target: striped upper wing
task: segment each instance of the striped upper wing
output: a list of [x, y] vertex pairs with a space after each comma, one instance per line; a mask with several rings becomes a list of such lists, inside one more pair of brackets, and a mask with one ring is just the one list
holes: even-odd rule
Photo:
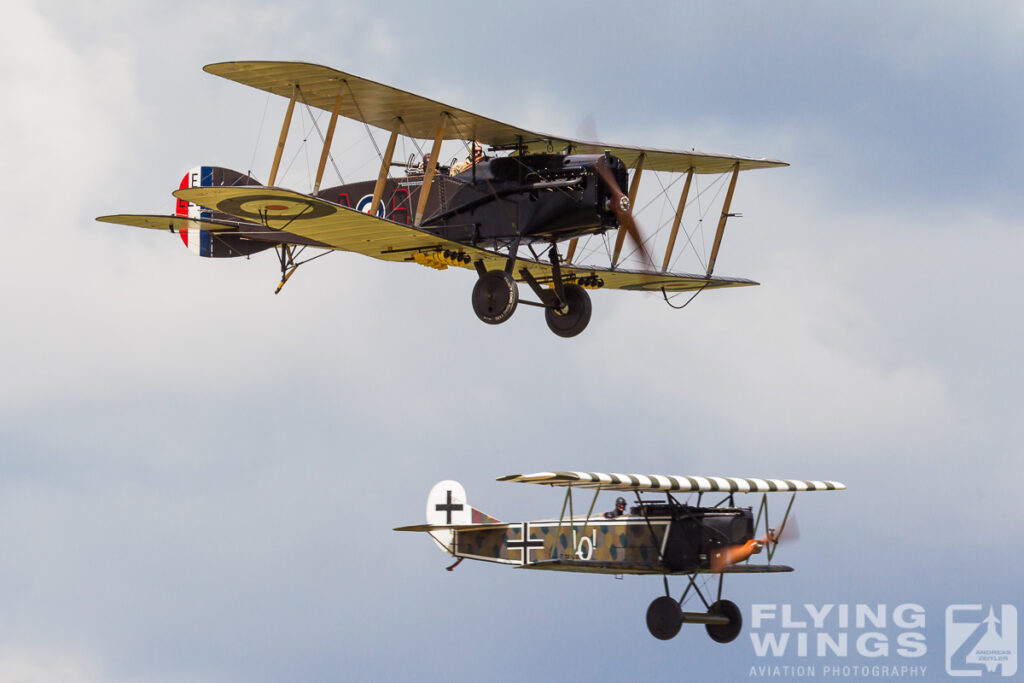
[[846, 488], [844, 484], [834, 481], [716, 477], [603, 473], [595, 472], [542, 472], [530, 474], [516, 474], [500, 477], [497, 481], [504, 481], [574, 487], [606, 490], [664, 492], [789, 492], [841, 490]]

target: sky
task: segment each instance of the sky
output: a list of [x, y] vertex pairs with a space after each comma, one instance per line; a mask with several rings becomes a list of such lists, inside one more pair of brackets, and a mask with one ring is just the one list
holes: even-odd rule
[[[430, 539], [390, 529], [421, 522], [428, 490], [439, 479], [460, 480], [471, 504], [507, 522], [558, 515], [561, 492], [494, 481], [511, 472], [575, 470], [840, 480], [847, 491], [797, 497], [801, 538], [776, 556], [793, 574], [729, 577], [724, 593], [752, 617], [751, 605], [922, 605], [928, 651], [918, 658], [849, 655], [838, 663], [916, 665], [944, 677], [944, 614], [950, 604], [1014, 605], [1021, 611], [1018, 542], [1024, 527], [1014, 494], [1022, 474], [1018, 293], [1024, 288], [1019, 190], [1024, 100], [1024, 13], [1016, 3], [678, 3], [521, 3], [499, 10], [480, 3], [137, 3], [103, 0], [94, 3], [24, 2], [7, 9], [0, 30], [2, 189], [8, 211], [0, 267], [0, 350], [6, 359], [0, 404], [0, 681], [442, 680], [752, 678], [751, 666], [837, 663], [828, 657], [758, 656], [747, 628], [732, 645], [716, 645], [695, 625], [667, 643], [654, 640], [643, 625], [646, 606], [663, 591], [659, 579], [531, 572], [467, 561], [451, 574]], [[783, 159], [791, 167], [742, 174], [715, 273], [755, 279], [761, 287], [704, 293], [681, 312], [648, 293], [596, 292], [590, 328], [574, 340], [556, 338], [530, 308], [498, 327], [479, 323], [468, 304], [473, 276], [377, 262], [339, 253], [302, 267], [278, 296], [275, 258], [198, 259], [171, 236], [94, 222], [100, 214], [169, 212], [180, 176], [195, 164], [216, 164], [267, 178], [285, 101], [206, 74], [205, 63], [283, 58], [324, 64], [526, 128], [579, 137], [592, 130], [609, 142]], [[344, 180], [373, 178], [375, 153], [363, 126], [343, 121], [333, 152]], [[281, 183], [306, 192], [318, 147], [293, 134]], [[664, 240], [665, 204], [654, 191], [671, 177], [649, 175], [637, 221]], [[315, 137], [302, 111], [294, 129]]]

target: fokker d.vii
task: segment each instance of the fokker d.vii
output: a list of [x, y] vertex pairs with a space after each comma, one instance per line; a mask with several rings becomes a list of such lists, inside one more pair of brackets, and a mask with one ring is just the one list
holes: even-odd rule
[[[443, 551], [459, 559], [447, 569], [451, 570], [466, 557], [529, 569], [621, 575], [628, 574], [662, 575], [666, 594], [651, 602], [645, 619], [653, 636], [666, 641], [676, 635], [684, 622], [704, 624], [711, 639], [724, 644], [736, 639], [742, 627], [742, 616], [737, 604], [722, 598], [724, 574], [792, 572], [792, 567], [770, 563], [780, 540], [794, 538], [794, 525], [790, 513], [797, 492], [842, 490], [846, 487], [840, 482], [571, 472], [546, 472], [504, 476], [498, 480], [566, 487], [566, 492], [560, 517], [528, 522], [504, 523], [468, 505], [464, 488], [457, 482], [448, 480], [437, 483], [427, 497], [426, 524], [398, 527], [396, 531], [427, 532]], [[769, 526], [767, 496], [771, 492], [793, 493], [777, 528]], [[633, 492], [636, 500], [628, 510], [624, 496], [617, 499], [614, 511], [594, 515], [597, 498], [602, 491]], [[594, 489], [586, 515], [573, 514], [573, 489]], [[755, 516], [751, 507], [737, 507], [733, 500], [736, 493], [763, 493]], [[670, 595], [668, 575], [686, 575], [688, 584], [678, 601]], [[717, 592], [712, 600], [698, 584], [698, 577], [709, 574], [718, 575]], [[706, 610], [684, 611], [683, 606], [692, 590]], [[676, 494], [698, 493], [695, 506], [677, 500]], [[701, 506], [703, 494], [725, 494], [711, 506]], [[764, 552], [767, 563], [749, 563], [751, 556]], [[664, 499], [641, 498], [641, 493], [664, 494]], [[754, 537], [763, 525], [763, 536]]]
[[[287, 98], [289, 102], [266, 186], [249, 175], [214, 166], [200, 166], [187, 173], [177, 191], [174, 215], [110, 215], [98, 221], [177, 232], [189, 248], [204, 257], [243, 257], [272, 247], [276, 250], [281, 271], [280, 289], [303, 261], [300, 256], [305, 249], [352, 251], [383, 260], [416, 263], [438, 269], [456, 267], [474, 270], [478, 276], [471, 297], [474, 313], [487, 324], [498, 324], [510, 318], [519, 304], [519, 284], [525, 284], [538, 300], [520, 302], [544, 308], [548, 328], [564, 338], [577, 335], [587, 326], [592, 311], [588, 289], [607, 288], [672, 293], [758, 284], [747, 279], [720, 277], [713, 274], [730, 207], [739, 171], [787, 165], [778, 160], [624, 146], [582, 141], [525, 130], [331, 68], [294, 62], [229, 62], [205, 66], [207, 72]], [[701, 256], [703, 274], [670, 273], [683, 210], [694, 198], [689, 189], [704, 174], [718, 174], [729, 179], [709, 256]], [[339, 115], [390, 132], [376, 180], [320, 188]], [[295, 104], [330, 112], [317, 171], [309, 194], [275, 187]], [[685, 178], [660, 268], [652, 263], [651, 241], [641, 236], [632, 213], [643, 171], [664, 172]], [[398, 137], [433, 141], [421, 162], [394, 163]], [[595, 237], [604, 242], [608, 265], [578, 264], [580, 240]], [[464, 140], [471, 155], [466, 161], [445, 166], [439, 160], [444, 140]], [[628, 235], [641, 266], [622, 268], [624, 239]], [[693, 234], [685, 232], [681, 244], [694, 244]]]

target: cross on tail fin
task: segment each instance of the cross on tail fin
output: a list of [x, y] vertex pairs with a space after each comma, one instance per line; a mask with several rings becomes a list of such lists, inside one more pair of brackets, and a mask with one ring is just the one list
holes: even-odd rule
[[[474, 524], [498, 523], [499, 520], [468, 505], [464, 488], [459, 482], [452, 480], [445, 480], [435, 484], [428, 495], [426, 510], [426, 520], [428, 524], [441, 527]], [[446, 552], [451, 552], [451, 546], [454, 534], [451, 530], [441, 528], [431, 531], [430, 535], [441, 549]]]

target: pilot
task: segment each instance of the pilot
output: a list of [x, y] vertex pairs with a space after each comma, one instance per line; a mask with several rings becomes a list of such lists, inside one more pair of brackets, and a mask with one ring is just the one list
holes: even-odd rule
[[484, 155], [482, 146], [479, 141], [474, 141], [472, 145], [471, 155], [462, 161], [453, 165], [450, 170], [450, 174], [453, 176], [471, 168], [473, 166], [486, 158]]
[[622, 516], [626, 514], [626, 500], [621, 496], [616, 499], [614, 511], [605, 512], [604, 517], [608, 519], [613, 519]]

